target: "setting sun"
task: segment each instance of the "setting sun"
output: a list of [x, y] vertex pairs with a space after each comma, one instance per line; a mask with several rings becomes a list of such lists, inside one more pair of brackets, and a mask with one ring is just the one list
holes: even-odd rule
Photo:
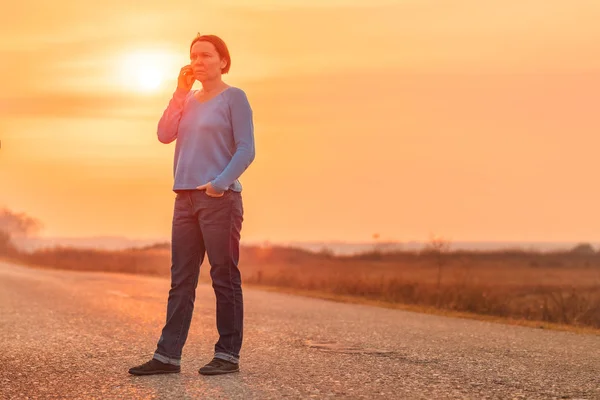
[[173, 55], [163, 51], [135, 51], [124, 55], [119, 61], [119, 76], [122, 86], [137, 91], [148, 92], [157, 91], [168, 77], [169, 73], [174, 70], [172, 64], [174, 59]]

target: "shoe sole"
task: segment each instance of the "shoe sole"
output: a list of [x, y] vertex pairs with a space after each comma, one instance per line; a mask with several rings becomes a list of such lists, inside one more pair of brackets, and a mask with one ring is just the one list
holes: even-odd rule
[[135, 372], [129, 371], [130, 374], [138, 376], [151, 375], [160, 374], [179, 373], [180, 373], [180, 370], [170, 371], [164, 370], [160, 370], [158, 371], [143, 371]]
[[218, 375], [231, 373], [235, 373], [241, 371], [238, 369], [234, 370], [226, 371], [200, 371], [198, 372], [202, 375]]

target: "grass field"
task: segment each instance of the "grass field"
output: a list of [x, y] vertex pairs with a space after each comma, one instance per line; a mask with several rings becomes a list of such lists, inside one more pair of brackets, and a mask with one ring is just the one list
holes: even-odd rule
[[[335, 256], [327, 252], [315, 253], [293, 248], [275, 247], [242, 247], [240, 266], [244, 284], [345, 301], [367, 302], [371, 304], [408, 307], [449, 312], [459, 312], [517, 320], [559, 324], [577, 327], [600, 328], [600, 254], [596, 252], [582, 254], [575, 252], [540, 253], [529, 251], [509, 250], [493, 252], [437, 251], [382, 253], [376, 251], [353, 256]], [[170, 271], [170, 252], [168, 244], [144, 248], [116, 251], [105, 251], [68, 248], [57, 248], [28, 253], [12, 253], [11, 260], [31, 265], [81, 271], [102, 271], [152, 275], [169, 277]], [[209, 264], [206, 258], [201, 270], [201, 280], [209, 281]]]

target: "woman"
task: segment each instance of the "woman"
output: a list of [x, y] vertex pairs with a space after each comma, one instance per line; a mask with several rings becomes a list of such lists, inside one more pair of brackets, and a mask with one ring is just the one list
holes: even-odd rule
[[[243, 335], [243, 301], [240, 272], [238, 268], [240, 232], [243, 219], [242, 187], [238, 179], [254, 159], [255, 155], [252, 111], [244, 91], [224, 83], [221, 76], [229, 71], [231, 63], [230, 54], [224, 42], [215, 35], [198, 35], [192, 42], [190, 49], [191, 63], [181, 69], [176, 90], [158, 124], [158, 140], [163, 143], [176, 142], [174, 162], [174, 189], [176, 193], [172, 229], [172, 245], [171, 288], [169, 292], [166, 320], [152, 360], [128, 370], [133, 375], [144, 375], [180, 372], [180, 360], [191, 322], [200, 268], [206, 253], [211, 267], [210, 273], [216, 297], [216, 316], [219, 339], [215, 346], [213, 360], [199, 370], [200, 374], [213, 375], [239, 371], [239, 356]], [[203, 90], [191, 90], [195, 79], [201, 82]]]

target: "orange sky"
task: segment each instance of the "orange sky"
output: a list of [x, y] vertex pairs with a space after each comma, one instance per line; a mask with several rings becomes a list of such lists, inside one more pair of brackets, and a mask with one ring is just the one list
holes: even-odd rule
[[[73, 0], [50, 2], [26, 0], [6, 6], [0, 17], [0, 205], [39, 218], [44, 224], [43, 236], [123, 235], [133, 238], [169, 238], [172, 212], [172, 160], [174, 145], [162, 145], [156, 138], [156, 125], [174, 89], [179, 68], [188, 62], [188, 44], [197, 32], [218, 34], [226, 40], [232, 54], [232, 70], [224, 80], [245, 90], [254, 109], [257, 158], [243, 177], [245, 210], [243, 240], [370, 240], [375, 232], [384, 240], [427, 240], [431, 232], [455, 240], [600, 241], [600, 188], [598, 181], [600, 138], [600, 3], [593, 1], [538, 0], [483, 2], [479, 0], [333, 1], [146, 1], [143, 9], [122, 1], [107, 0], [95, 6]], [[145, 90], [134, 78], [137, 64], [142, 72], [156, 64], [165, 76], [159, 87]]]

